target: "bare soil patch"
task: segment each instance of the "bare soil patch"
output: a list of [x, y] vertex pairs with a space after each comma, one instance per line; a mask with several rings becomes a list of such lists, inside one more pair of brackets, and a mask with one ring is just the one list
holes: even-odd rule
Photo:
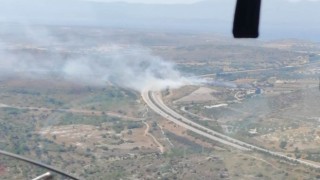
[[179, 99], [173, 102], [178, 103], [191, 103], [189, 102], [201, 103], [206, 102], [218, 100], [213, 96], [210, 94], [216, 92], [215, 90], [210, 88], [205, 87], [201, 87], [199, 88], [188, 95]]

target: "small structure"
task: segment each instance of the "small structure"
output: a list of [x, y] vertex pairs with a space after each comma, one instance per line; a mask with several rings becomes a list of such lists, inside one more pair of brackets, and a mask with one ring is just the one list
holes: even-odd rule
[[255, 129], [251, 129], [249, 130], [249, 134], [254, 135], [258, 134], [256, 127]]
[[263, 92], [264, 91], [260, 88], [258, 88], [255, 90], [255, 94], [262, 94]]

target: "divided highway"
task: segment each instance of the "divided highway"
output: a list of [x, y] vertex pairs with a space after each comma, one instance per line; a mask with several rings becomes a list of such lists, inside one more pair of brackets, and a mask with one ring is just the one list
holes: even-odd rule
[[[157, 113], [167, 119], [173, 122], [178, 125], [187, 129], [201, 135], [210, 139], [233, 147], [237, 149], [244, 150], [249, 150], [249, 149], [244, 147], [222, 139], [206, 132], [190, 125], [180, 120], [180, 116], [176, 117], [169, 113], [173, 110], [166, 112], [160, 108], [163, 108], [162, 106], [153, 102], [155, 100], [159, 100], [157, 99], [150, 99], [149, 92], [150, 92], [151, 96], [154, 96], [153, 92], [147, 90], [144, 90], [142, 93], [142, 97], [143, 99], [150, 108]], [[169, 109], [166, 105], [164, 108], [164, 109]]]
[[286, 160], [292, 162], [299, 163], [311, 167], [315, 168], [320, 169], [320, 165], [316, 163], [304, 160], [292, 158], [277, 152], [275, 152], [238, 140], [220, 133], [201, 125], [194, 122], [184, 117], [168, 107], [164, 103], [161, 96], [161, 93], [159, 92], [152, 91], [148, 89], [144, 89], [141, 94], [142, 98], [149, 107], [158, 114], [170, 121], [193, 132], [218, 142], [232, 147], [236, 149], [244, 151], [248, 151], [252, 150], [270, 155], [280, 159]]

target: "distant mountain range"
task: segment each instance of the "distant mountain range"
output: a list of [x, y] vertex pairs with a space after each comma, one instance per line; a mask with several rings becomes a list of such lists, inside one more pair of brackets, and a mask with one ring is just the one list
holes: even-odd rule
[[[98, 26], [143, 29], [155, 31], [172, 31], [218, 33], [226, 35], [231, 35], [232, 23], [235, 4], [235, 0], [210, 0], [192, 4], [176, 4], [172, 5], [156, 4], [136, 4], [120, 2], [109, 3], [75, 0], [1, 0], [0, 5], [0, 22], [18, 22], [26, 24], [65, 25]], [[320, 2], [303, 1], [297, 2], [291, 2], [288, 0], [267, 0], [263, 2], [261, 25], [261, 33], [263, 38], [303, 38], [316, 40], [320, 40], [320, 20], [317, 15]]]

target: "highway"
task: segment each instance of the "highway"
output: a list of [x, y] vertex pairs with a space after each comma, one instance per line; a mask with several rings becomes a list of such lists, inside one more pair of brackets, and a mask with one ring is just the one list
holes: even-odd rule
[[151, 92], [152, 95], [154, 93], [150, 91], [148, 90], [144, 90], [142, 93], [142, 98], [151, 109], [160, 115], [169, 120], [180, 126], [185, 128], [198, 134], [208, 138], [212, 140], [217, 141], [224, 144], [231, 146], [237, 149], [244, 150], [251, 150], [249, 149], [244, 147], [222, 139], [217, 137], [213, 135], [200, 130], [178, 119], [170, 114], [166, 112], [165, 112], [161, 109], [155, 104], [153, 102], [150, 98], [149, 93], [150, 92]]
[[161, 93], [159, 92], [152, 91], [148, 89], [144, 89], [141, 94], [142, 98], [149, 107], [158, 114], [170, 121], [193, 132], [208, 138], [212, 140], [234, 148], [240, 150], [244, 151], [248, 151], [253, 150], [262, 153], [267, 154], [274, 157], [288, 161], [302, 164], [313, 168], [320, 169], [320, 165], [314, 162], [289, 157], [281, 153], [272, 151], [235, 139], [196, 123], [184, 117], [168, 107], [164, 103], [161, 96]]
[[[306, 67], [312, 65], [320, 64], [320, 61], [315, 61], [317, 62], [310, 62], [303, 64], [292, 66], [284, 66], [276, 68], [264, 68], [258, 69], [244, 70], [228, 71], [222, 72], [219, 74], [223, 75], [230, 74], [244, 73], [257, 72], [266, 71], [277, 70], [293, 68], [300, 68]], [[194, 76], [190, 76], [192, 77], [196, 77], [201, 78], [215, 76], [217, 75], [217, 73], [214, 73], [210, 74], [206, 74]]]

